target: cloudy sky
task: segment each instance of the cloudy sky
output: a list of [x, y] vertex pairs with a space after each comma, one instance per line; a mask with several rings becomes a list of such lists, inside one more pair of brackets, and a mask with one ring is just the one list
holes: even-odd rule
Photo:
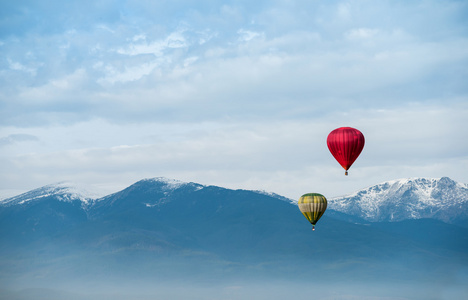
[[[388, 180], [412, 177], [448, 177], [468, 184], [468, 3], [464, 1], [299, 1], [203, 0], [197, 1], [91, 0], [69, 1], [47, 0], [1, 1], [0, 13], [0, 199], [51, 183], [69, 181], [86, 185], [103, 193], [115, 192], [141, 179], [160, 176], [209, 185], [274, 192], [290, 198], [297, 198], [306, 192], [319, 192], [328, 197], [338, 196]], [[329, 132], [343, 125], [358, 128], [366, 136], [366, 146], [347, 176], [328, 151], [326, 139]]]

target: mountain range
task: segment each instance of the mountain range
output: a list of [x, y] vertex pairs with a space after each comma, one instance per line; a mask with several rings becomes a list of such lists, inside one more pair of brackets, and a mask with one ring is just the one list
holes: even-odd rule
[[274, 194], [259, 191], [235, 190], [162, 178], [144, 179], [117, 193], [100, 197], [69, 184], [63, 183], [45, 186], [0, 202], [0, 288], [21, 288], [63, 285], [80, 282], [87, 287], [92, 282], [137, 280], [141, 282], [193, 281], [202, 282], [248, 281], [257, 279], [307, 282], [312, 276], [315, 283], [344, 282], [351, 285], [356, 282], [432, 284], [423, 296], [447, 286], [464, 286], [468, 277], [468, 187], [445, 177], [440, 179], [415, 178], [390, 181], [367, 188], [348, 196], [329, 199], [329, 207], [313, 233], [310, 225], [297, 208], [296, 201]]

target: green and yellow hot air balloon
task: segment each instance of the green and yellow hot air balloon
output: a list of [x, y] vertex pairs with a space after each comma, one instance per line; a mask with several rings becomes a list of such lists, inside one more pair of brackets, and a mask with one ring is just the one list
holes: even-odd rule
[[309, 193], [301, 196], [298, 202], [299, 209], [309, 222], [313, 225], [312, 230], [315, 230], [315, 225], [320, 218], [321, 218], [325, 211], [327, 207], [327, 202], [326, 198], [322, 195], [318, 193]]

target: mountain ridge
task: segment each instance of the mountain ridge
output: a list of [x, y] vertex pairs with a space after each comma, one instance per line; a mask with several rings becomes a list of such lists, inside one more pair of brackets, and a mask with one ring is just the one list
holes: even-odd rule
[[439, 179], [429, 178], [408, 178], [388, 181], [365, 188], [347, 196], [337, 197], [328, 200], [330, 209], [357, 217], [370, 222], [395, 222], [413, 219], [433, 218], [447, 223], [456, 224], [463, 224], [468, 217], [468, 185], [456, 182], [446, 176]]
[[98, 193], [91, 191], [88, 187], [67, 181], [62, 181], [55, 183], [46, 185], [12, 197], [6, 198], [0, 201], [0, 206], [8, 206], [22, 204], [39, 199], [53, 196], [57, 198], [57, 200], [67, 202], [78, 201], [82, 202], [84, 206], [88, 205], [91, 201], [101, 197]]
[[[437, 178], [430, 178], [418, 177], [416, 178], [406, 178], [387, 181], [362, 189], [348, 195], [328, 199], [328, 213], [349, 220], [353, 218], [368, 222], [395, 222], [412, 219], [433, 218], [448, 223], [462, 225], [468, 218], [468, 184], [456, 182], [447, 177]], [[181, 188], [191, 188], [194, 192], [211, 186], [162, 177], [144, 178], [117, 192], [103, 196], [90, 192], [85, 186], [81, 186], [68, 182], [63, 182], [47, 185], [7, 199], [0, 201], [0, 206], [8, 206], [21, 204], [54, 196], [59, 200], [67, 202], [80, 201], [84, 209], [90, 210], [94, 207], [104, 206], [108, 198], [116, 199], [115, 195], [122, 197], [134, 190], [146, 186], [150, 189], [160, 189], [157, 203], [150, 199], [144, 204], [149, 207], [163, 205], [167, 200], [168, 195]], [[265, 195], [288, 202], [295, 205], [298, 201], [274, 193], [257, 190], [248, 190], [251, 192]]]

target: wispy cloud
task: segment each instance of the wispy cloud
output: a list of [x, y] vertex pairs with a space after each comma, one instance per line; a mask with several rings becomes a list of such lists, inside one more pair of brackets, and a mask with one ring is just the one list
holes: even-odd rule
[[117, 49], [117, 53], [134, 56], [135, 55], [148, 54], [152, 54], [156, 56], [162, 56], [167, 48], [168, 49], [185, 48], [189, 46], [188, 42], [184, 36], [182, 31], [177, 31], [172, 33], [164, 39], [155, 41], [148, 43], [145, 36], [140, 34], [132, 39], [132, 43], [122, 48]]
[[377, 35], [379, 32], [379, 30], [377, 29], [363, 28], [359, 28], [355, 29], [352, 29], [344, 34], [347, 39], [353, 40], [358, 39], [370, 39]]
[[0, 147], [14, 144], [24, 142], [28, 142], [33, 141], [35, 142], [39, 140], [36, 136], [28, 134], [11, 134], [3, 138], [2, 136], [0, 139]]

